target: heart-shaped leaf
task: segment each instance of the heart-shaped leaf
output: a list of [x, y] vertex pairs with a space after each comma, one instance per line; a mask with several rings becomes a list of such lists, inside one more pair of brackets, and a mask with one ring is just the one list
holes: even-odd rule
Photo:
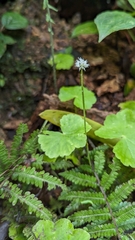
[[107, 117], [104, 123], [104, 126], [103, 126], [95, 132], [96, 135], [103, 138], [108, 138], [112, 139], [115, 138], [119, 138], [119, 140], [116, 144], [113, 149], [113, 151], [118, 159], [125, 165], [128, 166], [135, 167], [135, 117], [134, 112], [128, 109], [124, 109], [116, 114], [112, 114], [108, 116]]
[[28, 20], [23, 16], [17, 12], [7, 12], [3, 14], [2, 17], [1, 21], [4, 28], [5, 27], [6, 29], [13, 30], [22, 29], [28, 26]]
[[96, 17], [94, 21], [96, 23], [98, 31], [99, 31], [99, 42], [100, 42], [106, 37], [112, 33], [116, 31], [128, 29], [134, 28], [135, 26], [135, 18], [134, 18], [128, 13], [121, 11], [117, 11], [117, 10], [115, 11], [107, 11], [103, 12]]
[[[64, 101], [68, 101], [69, 100], [74, 99], [74, 105], [79, 108], [82, 109], [83, 109], [82, 92], [81, 86], [75, 86], [71, 87], [63, 87], [60, 89], [59, 96], [60, 100], [64, 102]], [[85, 109], [90, 109], [95, 102], [96, 102], [96, 98], [93, 92], [88, 90], [88, 89], [84, 87], [84, 91], [85, 105]]]
[[[81, 116], [72, 114], [70, 114], [62, 117], [60, 121], [60, 124], [62, 132], [44, 131], [44, 134], [39, 134], [38, 139], [38, 141], [41, 146], [41, 148], [49, 158], [55, 158], [59, 157], [68, 156], [76, 149], [74, 148], [80, 148], [85, 146], [87, 140], [84, 129], [84, 122]], [[86, 125], [87, 133], [91, 128], [91, 127], [87, 122]]]

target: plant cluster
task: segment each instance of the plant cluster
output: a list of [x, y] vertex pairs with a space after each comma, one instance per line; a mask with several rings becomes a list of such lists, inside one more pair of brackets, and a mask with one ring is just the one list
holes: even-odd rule
[[[21, 124], [18, 129], [15, 136], [10, 150], [7, 149], [3, 141], [0, 141], [0, 196], [3, 206], [3, 220], [9, 221], [9, 238], [15, 240], [33, 240], [37, 239], [44, 240], [78, 240], [101, 239], [99, 240], [111, 239], [126, 240], [135, 239], [135, 204], [132, 194], [135, 189], [135, 181], [133, 169], [135, 166], [135, 138], [134, 134], [135, 124], [135, 101], [130, 101], [120, 104], [121, 110], [116, 114], [112, 114], [106, 117], [103, 125], [86, 117], [86, 110], [91, 108], [96, 101], [95, 94], [91, 91], [84, 87], [83, 78], [83, 72], [90, 66], [86, 59], [79, 58], [74, 65], [80, 70], [80, 86], [70, 87], [62, 87], [59, 93], [59, 97], [61, 101], [73, 100], [75, 111], [79, 108], [83, 112], [81, 116], [76, 113], [72, 113], [58, 110], [47, 110], [41, 113], [40, 117], [60, 127], [58, 131], [50, 131], [46, 122], [42, 128], [32, 133], [28, 140], [24, 140], [24, 134], [28, 132], [28, 128], [26, 124]], [[129, 13], [116, 11], [111, 12], [107, 11], [98, 15], [95, 20], [97, 28], [96, 29], [94, 23], [85, 23], [92, 27], [94, 32], [98, 29], [99, 37], [99, 42], [112, 32], [124, 29], [129, 29], [135, 26], [135, 20]], [[49, 193], [52, 189], [59, 188], [61, 192], [56, 199], [52, 197], [49, 208], [38, 198], [44, 186]], [[55, 10], [47, 0], [43, 0], [43, 8], [48, 10], [46, 20], [49, 24], [49, 30], [52, 39], [53, 34], [51, 23], [53, 23], [50, 13], [50, 9]], [[81, 28], [80, 26], [73, 31], [73, 37], [78, 35]], [[50, 167], [52, 175], [45, 170], [46, 165]], [[134, 0], [128, 0], [134, 9]], [[106, 18], [111, 19], [110, 24], [106, 25]], [[120, 20], [124, 18], [128, 21], [127, 25]], [[52, 64], [55, 65], [55, 59], [53, 51], [53, 57]], [[117, 18], [117, 26], [115, 21]]]

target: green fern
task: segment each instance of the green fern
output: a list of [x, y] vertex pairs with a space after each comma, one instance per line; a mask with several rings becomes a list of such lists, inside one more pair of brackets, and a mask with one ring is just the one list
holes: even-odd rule
[[1, 190], [1, 198], [4, 199], [8, 199], [12, 204], [14, 206], [16, 205], [18, 201], [28, 209], [29, 214], [35, 213], [36, 216], [42, 219], [51, 219], [51, 215], [50, 211], [45, 208], [40, 200], [37, 199], [34, 194], [29, 193], [31, 192], [26, 192], [23, 194], [22, 190], [15, 184], [11, 184], [13, 183], [6, 181], [8, 182], [5, 182]]
[[12, 178], [14, 180], [20, 180], [18, 181], [28, 184], [26, 185], [32, 184], [30, 185], [35, 185], [37, 187], [42, 188], [44, 183], [48, 183], [48, 190], [50, 190], [56, 188], [56, 185], [62, 188], [63, 190], [65, 187], [64, 183], [63, 185], [61, 181], [61, 180], [55, 177], [50, 175], [49, 173], [45, 173], [44, 171], [35, 171], [37, 170], [33, 167], [34, 168], [29, 167], [21, 166], [16, 169], [17, 170], [13, 173]]
[[[90, 152], [91, 162], [91, 168], [87, 163], [82, 165], [78, 167], [78, 169], [67, 170], [59, 174], [71, 182], [71, 185], [67, 191], [63, 191], [60, 196], [58, 200], [65, 200], [70, 203], [66, 207], [63, 215], [68, 217], [73, 223], [77, 227], [85, 226], [89, 233], [91, 238], [102, 239], [106, 238], [109, 239], [112, 237], [117, 236], [118, 239], [131, 239], [128, 235], [128, 231], [134, 230], [135, 222], [135, 203], [131, 203], [126, 201], [131, 194], [135, 189], [135, 179], [131, 179], [118, 185], [119, 177], [119, 173], [123, 167], [115, 157], [112, 162], [107, 165], [106, 158], [104, 152], [102, 152], [102, 149], [94, 149], [94, 151]], [[91, 184], [91, 179], [93, 179], [93, 184]], [[79, 188], [79, 191], [74, 190]], [[74, 184], [73, 186], [72, 181]]]
[[60, 175], [68, 180], [69, 180], [74, 183], [79, 185], [83, 186], [95, 188], [97, 187], [96, 178], [94, 176], [90, 176], [86, 174], [78, 172], [75, 170], [68, 170], [70, 171], [66, 171], [62, 173], [60, 173]]

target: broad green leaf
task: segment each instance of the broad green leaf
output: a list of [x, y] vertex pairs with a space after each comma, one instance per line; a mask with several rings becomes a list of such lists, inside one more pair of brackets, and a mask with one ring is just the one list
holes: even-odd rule
[[65, 219], [64, 218], [59, 220], [55, 223], [49, 220], [43, 221], [45, 220], [39, 220], [36, 224], [32, 229], [33, 234], [34, 232], [35, 237], [41, 240], [83, 240], [89, 240], [90, 238], [90, 237], [89, 233], [82, 229], [75, 229], [70, 221], [71, 220]]
[[128, 1], [133, 8], [135, 9], [135, 0], [128, 0]]
[[127, 102], [120, 103], [119, 106], [121, 109], [129, 109], [133, 111], [135, 115], [135, 101], [125, 101]]
[[76, 37], [83, 34], [97, 34], [98, 32], [96, 25], [93, 21], [87, 21], [89, 22], [82, 23], [78, 25], [73, 29], [71, 37], [74, 38], [72, 37]]
[[[60, 119], [64, 116], [70, 114], [71, 114], [71, 112], [58, 110], [46, 110], [42, 112], [39, 115], [41, 118], [46, 120], [50, 122], [55, 125], [60, 127]], [[95, 135], [95, 131], [99, 129], [102, 125], [99, 123], [88, 118], [86, 118], [87, 123], [91, 126], [93, 127], [87, 132], [87, 135], [93, 139], [94, 139], [103, 143], [105, 143], [112, 147], [118, 142], [118, 139], [107, 139], [101, 138]], [[81, 116], [82, 118], [83, 120], [83, 116]], [[76, 113], [75, 115], [77, 115]]]
[[[62, 132], [44, 131], [44, 134], [39, 134], [38, 139], [39, 144], [41, 145], [41, 148], [49, 158], [55, 158], [59, 157], [68, 156], [73, 152], [75, 148], [80, 148], [85, 146], [87, 140], [84, 129], [84, 122], [81, 116], [71, 114], [62, 117], [61, 121], [60, 119], [60, 124]], [[87, 132], [91, 129], [91, 127], [87, 122], [86, 124], [86, 128]]]
[[[69, 100], [74, 99], [74, 105], [79, 108], [82, 109], [83, 109], [82, 94], [81, 86], [75, 86], [71, 87], [62, 87], [60, 90], [59, 95], [59, 99], [64, 102]], [[85, 106], [85, 109], [90, 109], [95, 102], [96, 102], [96, 98], [93, 92], [84, 87]]]
[[28, 20], [23, 16], [17, 12], [7, 12], [3, 14], [2, 17], [1, 21], [4, 28], [5, 27], [6, 29], [13, 30], [22, 29], [28, 26]]
[[100, 42], [106, 37], [112, 33], [121, 30], [130, 29], [135, 27], [135, 18], [134, 18], [128, 13], [121, 11], [117, 11], [118, 10], [114, 11], [106, 11], [101, 13], [95, 18], [94, 22], [96, 23], [98, 31], [99, 31], [99, 42]]
[[46, 8], [48, 4], [48, 0], [43, 0], [43, 9], [47, 9]]
[[116, 144], [113, 149], [113, 151], [118, 159], [125, 165], [128, 166], [135, 167], [135, 117], [134, 112], [128, 109], [126, 109], [117, 113], [116, 115], [112, 114], [108, 116], [107, 117], [104, 123], [104, 126], [103, 126], [95, 132], [96, 135], [103, 138], [109, 138], [111, 139], [115, 138], [119, 138], [119, 140]]
[[6, 48], [6, 44], [2, 41], [0, 39], [0, 59], [4, 54], [5, 53], [7, 46]]
[[[71, 68], [73, 66], [74, 62], [74, 58], [73, 56], [69, 54], [59, 53], [60, 54], [55, 54], [54, 57], [54, 62], [56, 66], [56, 69], [59, 70], [67, 70]], [[52, 67], [53, 64], [52, 57], [48, 62]]]
[[1, 41], [6, 44], [11, 45], [17, 42], [11, 37], [4, 34], [0, 33], [0, 41]]

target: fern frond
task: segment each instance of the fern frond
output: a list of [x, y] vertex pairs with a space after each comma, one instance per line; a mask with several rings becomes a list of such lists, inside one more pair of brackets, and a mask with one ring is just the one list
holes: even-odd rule
[[33, 162], [32, 162], [31, 166], [36, 168], [38, 170], [42, 170], [43, 168], [43, 166], [42, 166], [44, 162], [43, 159], [43, 155], [41, 154], [42, 155], [38, 154], [32, 154], [32, 158], [36, 160]]
[[15, 169], [17, 170], [13, 173], [12, 178], [14, 180], [19, 180], [21, 182], [29, 184], [34, 185], [37, 187], [43, 188], [42, 187], [44, 182], [48, 183], [48, 190], [50, 190], [57, 187], [56, 186], [56, 185], [62, 188], [63, 189], [65, 189], [67, 187], [63, 184], [62, 184], [61, 180], [53, 176], [48, 173], [44, 173], [44, 171], [37, 172], [35, 168], [27, 167], [21, 167], [21, 166]]
[[135, 188], [135, 179], [132, 179], [127, 182], [120, 185], [115, 188], [114, 192], [112, 192], [108, 197], [108, 201], [109, 199], [110, 204], [115, 205], [119, 203], [123, 200], [127, 198]]
[[60, 170], [65, 169], [63, 170], [70, 168], [72, 168], [74, 166], [72, 162], [64, 159], [59, 159], [58, 157], [57, 161], [51, 164], [51, 168], [54, 170]]
[[18, 159], [18, 158], [20, 155], [21, 146], [23, 135], [24, 133], [28, 132], [28, 127], [27, 125], [22, 123], [23, 124], [20, 124], [16, 132], [16, 135], [15, 135], [12, 143], [10, 155], [13, 162]]
[[[9, 168], [12, 163], [13, 162], [9, 159], [8, 152], [8, 151], [3, 141], [0, 141], [0, 175], [2, 173]], [[3, 178], [0, 179], [1, 181], [2, 179]]]
[[94, 205], [101, 204], [105, 204], [105, 200], [101, 192], [97, 193], [97, 192], [92, 193], [94, 192], [82, 191], [63, 191], [60, 196], [59, 198], [60, 200], [64, 200], [69, 201], [76, 200], [76, 202], [82, 203], [86, 202], [93, 205], [94, 203]]
[[38, 144], [38, 140], [37, 138], [39, 131], [40, 130], [35, 130], [37, 131], [34, 131], [23, 145], [23, 147], [21, 151], [21, 153], [22, 155], [26, 153], [29, 154], [34, 154], [37, 149]]
[[42, 219], [51, 219], [51, 214], [49, 210], [44, 207], [41, 201], [36, 198], [34, 194], [32, 194], [29, 192], [22, 193], [22, 189], [21, 191], [16, 184], [11, 184], [13, 183], [6, 181], [2, 188], [2, 193], [1, 198], [5, 198], [10, 202], [11, 202], [14, 207], [19, 201], [23, 206], [24, 204], [26, 208], [29, 213], [30, 214], [35, 213], [36, 216]]
[[97, 187], [96, 178], [94, 176], [90, 176], [86, 174], [81, 173], [74, 170], [70, 170], [68, 171], [67, 171], [60, 173], [60, 175], [68, 180], [69, 180], [74, 183], [82, 186], [90, 187], [95, 188]]
[[93, 174], [93, 171], [91, 167], [89, 166], [91, 165], [86, 164], [82, 164], [77, 168], [81, 171], [80, 172], [90, 173], [88, 174]]
[[69, 218], [73, 223], [76, 227], [80, 226], [86, 223], [90, 223], [92, 221], [94, 222], [96, 220], [100, 221], [101, 220], [107, 220], [111, 219], [111, 216], [108, 209], [106, 208], [102, 208], [104, 209], [95, 209], [85, 210], [79, 211], [70, 216]]
[[111, 237], [116, 236], [116, 232], [115, 227], [113, 224], [109, 223], [108, 224], [98, 225], [100, 224], [96, 225], [92, 225], [94, 224], [88, 225], [87, 224], [87, 229], [89, 233], [91, 238], [103, 237], [107, 237], [108, 240]]
[[100, 151], [96, 151], [94, 155], [94, 170], [98, 175], [102, 175], [101, 174], [104, 168], [105, 161], [106, 159], [105, 158], [105, 154], [101, 149]]
[[124, 230], [126, 230], [133, 229], [135, 225], [135, 204], [133, 204], [129, 203], [129, 205], [121, 209], [117, 212], [116, 213], [114, 216], [115, 216], [117, 223], [118, 226]]

